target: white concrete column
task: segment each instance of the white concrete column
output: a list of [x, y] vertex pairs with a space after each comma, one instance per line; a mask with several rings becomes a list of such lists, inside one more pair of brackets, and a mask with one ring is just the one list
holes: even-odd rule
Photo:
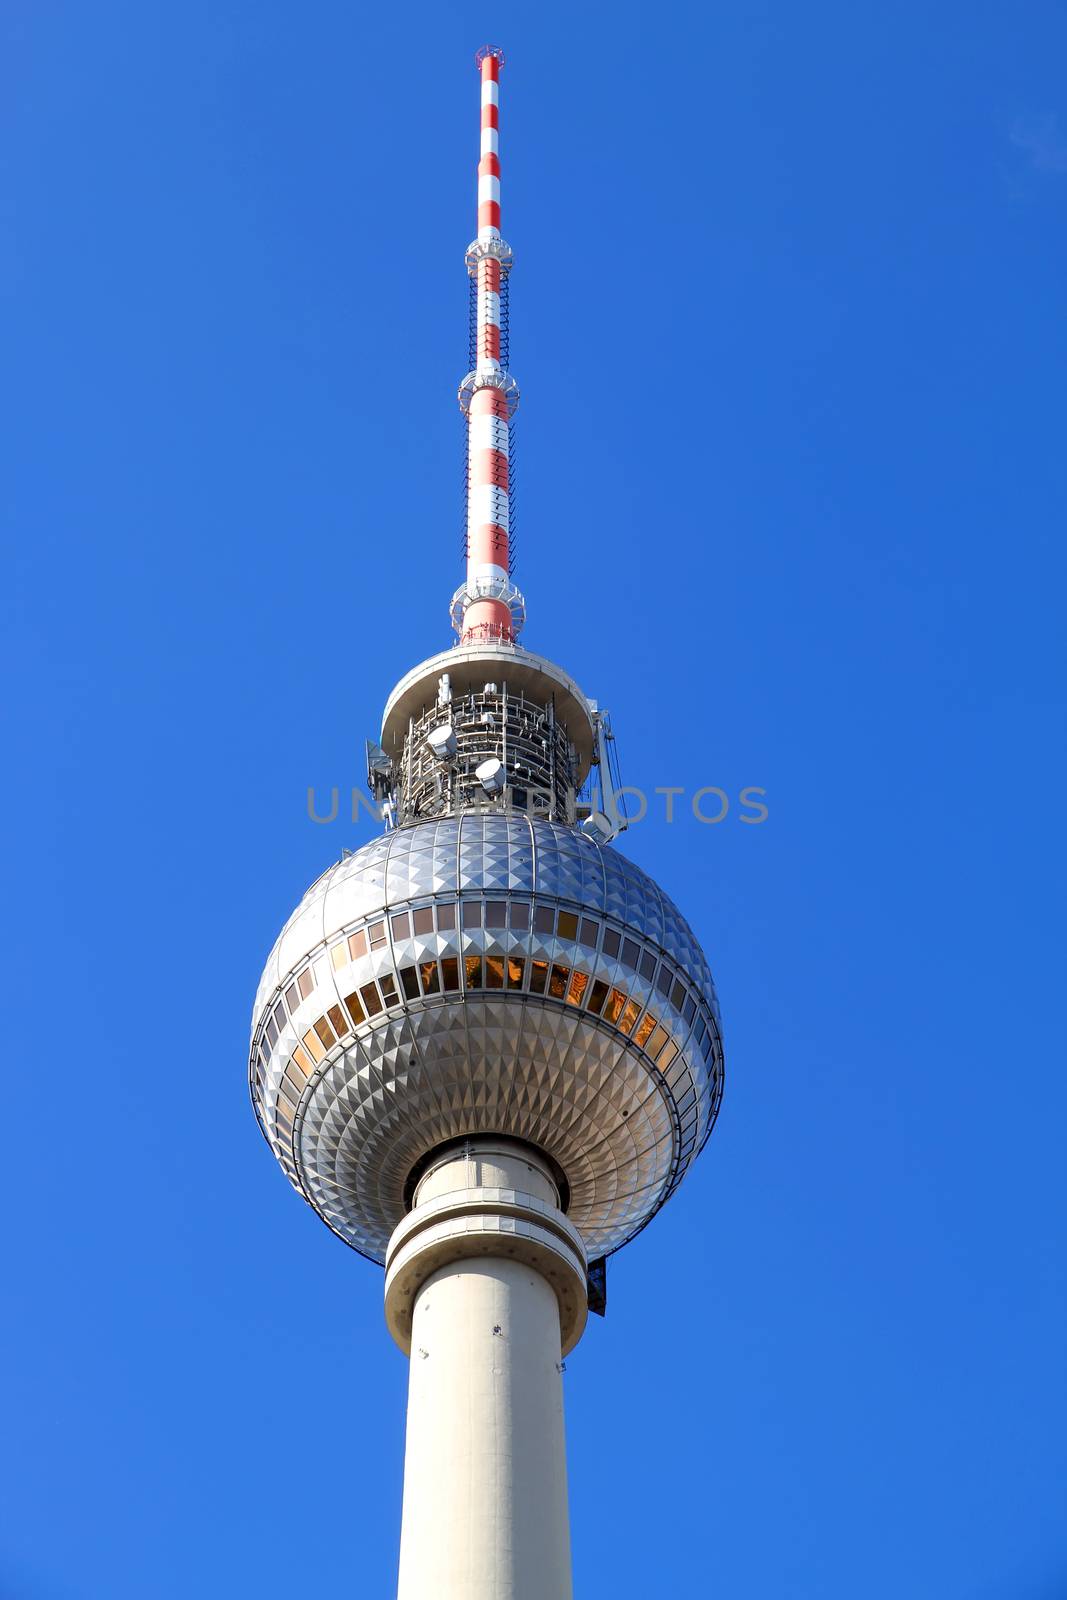
[[580, 1339], [586, 1316], [586, 1261], [580, 1237], [559, 1210], [557, 1192], [547, 1165], [523, 1145], [483, 1136], [431, 1164], [416, 1189], [413, 1210], [392, 1236], [387, 1259], [386, 1314], [390, 1329], [411, 1358], [398, 1600], [571, 1600], [572, 1591], [561, 1370], [562, 1358]]

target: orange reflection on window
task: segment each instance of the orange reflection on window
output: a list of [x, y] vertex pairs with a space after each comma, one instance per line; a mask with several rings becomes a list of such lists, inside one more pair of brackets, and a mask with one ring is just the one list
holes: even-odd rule
[[348, 963], [349, 959], [347, 944], [343, 941], [332, 947], [330, 954], [333, 967], [336, 971]]
[[466, 985], [469, 990], [482, 987], [482, 965], [480, 956], [466, 956], [465, 961]]
[[639, 1046], [643, 1047], [656, 1026], [656, 1019], [651, 1012], [646, 1012], [639, 1024], [634, 1034], [635, 1041]]
[[525, 968], [525, 963], [523, 959], [514, 957], [508, 957], [506, 963], [507, 985], [508, 989], [521, 989], [523, 983]]
[[340, 1006], [336, 1005], [328, 1009], [327, 1015], [338, 1038], [348, 1031], [348, 1022]]
[[617, 1023], [627, 1000], [625, 992], [612, 988], [603, 1013], [604, 1017], [611, 1023]]
[[358, 959], [366, 955], [367, 949], [366, 934], [362, 930], [349, 937], [348, 942], [349, 952], [352, 960]]
[[620, 1030], [628, 1034], [631, 1030], [640, 1012], [640, 1003], [634, 999], [630, 999], [627, 1003], [624, 1011], [618, 1023]]
[[334, 1033], [327, 1019], [322, 1016], [313, 1025], [314, 1029], [323, 1044], [328, 1048], [336, 1042]]
[[303, 1042], [315, 1063], [321, 1062], [325, 1055], [325, 1051], [313, 1028], [303, 1035]]
[[345, 1004], [355, 1026], [359, 1026], [366, 1018], [358, 995], [354, 992], [345, 997]]
[[573, 972], [567, 995], [567, 1003], [577, 1006], [581, 1006], [589, 980], [589, 974], [577, 970]]
[[485, 975], [486, 989], [501, 989], [504, 985], [504, 957], [497, 955], [486, 955], [485, 960]]

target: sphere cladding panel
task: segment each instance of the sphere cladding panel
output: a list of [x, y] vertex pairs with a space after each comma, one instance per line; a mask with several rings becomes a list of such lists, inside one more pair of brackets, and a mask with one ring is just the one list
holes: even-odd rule
[[446, 1138], [477, 1131], [510, 1132], [540, 1145], [564, 1165], [571, 1185], [570, 1214], [594, 1255], [617, 1247], [639, 1229], [671, 1193], [711, 1129], [721, 1093], [722, 1059], [717, 1003], [708, 965], [684, 918], [652, 880], [624, 856], [569, 827], [514, 815], [468, 814], [403, 828], [373, 841], [317, 879], [289, 920], [266, 965], [254, 1015], [251, 1079], [258, 1117], [289, 1178], [333, 1229], [360, 1251], [381, 1261], [389, 1232], [404, 1213], [403, 1184], [415, 1160]]

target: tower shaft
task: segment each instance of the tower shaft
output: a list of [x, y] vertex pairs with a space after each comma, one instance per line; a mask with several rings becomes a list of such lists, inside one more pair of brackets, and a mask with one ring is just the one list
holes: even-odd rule
[[561, 1370], [563, 1351], [578, 1341], [585, 1314], [584, 1254], [579, 1237], [558, 1209], [559, 1195], [548, 1167], [531, 1148], [484, 1136], [442, 1156], [418, 1184], [413, 1210], [396, 1231], [390, 1246], [386, 1293], [386, 1317], [401, 1346], [411, 1351], [398, 1600], [570, 1600], [572, 1593]]

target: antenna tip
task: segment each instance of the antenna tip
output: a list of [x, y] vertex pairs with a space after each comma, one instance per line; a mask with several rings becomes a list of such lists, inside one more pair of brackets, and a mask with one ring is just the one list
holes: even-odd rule
[[496, 61], [498, 68], [502, 67], [505, 63], [505, 55], [501, 48], [484, 45], [477, 50], [475, 57], [476, 64], [480, 71], [484, 61], [490, 58]]

